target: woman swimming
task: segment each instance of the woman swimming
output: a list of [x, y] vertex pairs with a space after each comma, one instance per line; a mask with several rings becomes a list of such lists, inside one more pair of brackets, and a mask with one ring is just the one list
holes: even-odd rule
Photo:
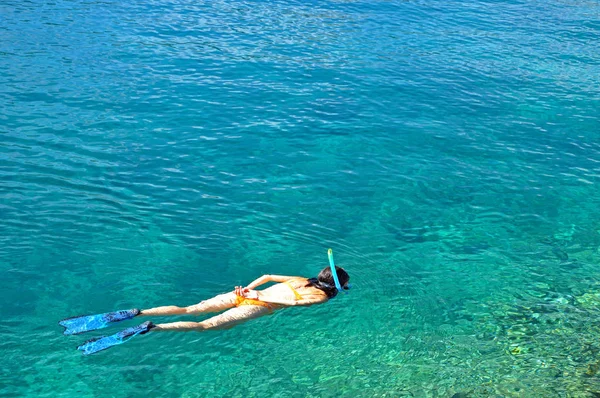
[[[292, 306], [309, 306], [326, 302], [337, 295], [339, 291], [348, 289], [349, 275], [344, 269], [333, 265], [333, 256], [329, 251], [330, 266], [322, 270], [316, 278], [309, 278], [274, 275], [265, 275], [257, 279], [245, 287], [238, 286], [232, 291], [187, 307], [165, 306], [142, 310], [134, 309], [101, 314], [70, 318], [59, 322], [65, 329], [64, 334], [68, 335], [77, 334], [106, 327], [111, 323], [133, 318], [138, 316], [194, 315], [226, 311], [201, 322], [174, 322], [155, 325], [151, 322], [145, 322], [137, 326], [126, 329], [114, 335], [92, 339], [77, 348], [85, 354], [91, 354], [124, 342], [135, 335], [158, 331], [199, 331], [228, 329], [249, 320], [269, 314], [276, 310]], [[263, 290], [256, 290], [256, 288], [270, 282], [277, 283]]]
[[[200, 322], [178, 322], [159, 324], [151, 327], [150, 331], [198, 331], [228, 329], [243, 322], [269, 314], [278, 309], [293, 306], [308, 306], [324, 303], [338, 294], [332, 274], [331, 269], [327, 267], [321, 271], [317, 277], [309, 279], [300, 277], [273, 275], [265, 275], [255, 280], [246, 287], [237, 286], [233, 292], [222, 294], [194, 305], [187, 307], [166, 306], [143, 310], [139, 314], [140, 316], [161, 315], [192, 315], [225, 311], [221, 314]], [[349, 278], [348, 274], [341, 267], [336, 267], [337, 276], [342, 287], [347, 289]], [[270, 282], [277, 283], [263, 290], [255, 290], [255, 288]]]

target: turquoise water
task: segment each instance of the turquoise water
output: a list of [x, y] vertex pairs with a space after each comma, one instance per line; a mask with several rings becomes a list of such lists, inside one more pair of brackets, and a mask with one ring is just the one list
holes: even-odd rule
[[[0, 396], [193, 397], [430, 397], [595, 396], [599, 395], [600, 311], [600, 110], [599, 3], [578, 1], [230, 1], [3, 1], [0, 5], [0, 303]], [[57, 321], [68, 316], [127, 308], [192, 304], [268, 273], [312, 276], [327, 264], [327, 247], [352, 276], [353, 291], [322, 306], [290, 309], [222, 333], [145, 335], [103, 353], [84, 358], [75, 349], [87, 336], [62, 337]]]

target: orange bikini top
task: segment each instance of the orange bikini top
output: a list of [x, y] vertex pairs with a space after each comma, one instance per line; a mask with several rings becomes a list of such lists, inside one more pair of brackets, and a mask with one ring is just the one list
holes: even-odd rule
[[303, 298], [292, 286], [288, 281], [283, 282], [291, 289], [295, 296], [296, 300], [302, 300]]

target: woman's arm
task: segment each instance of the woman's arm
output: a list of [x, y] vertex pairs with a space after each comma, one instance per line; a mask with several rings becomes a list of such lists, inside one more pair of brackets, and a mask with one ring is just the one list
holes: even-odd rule
[[291, 276], [271, 275], [264, 275], [250, 283], [246, 288], [251, 290], [254, 289], [259, 286], [269, 282], [274, 282], [281, 283], [293, 278], [298, 278], [296, 277]]
[[326, 297], [317, 298], [313, 299], [289, 300], [281, 299], [274, 299], [266, 297], [259, 294], [257, 297], [260, 301], [268, 303], [284, 305], [285, 306], [308, 306], [325, 302], [328, 300]]

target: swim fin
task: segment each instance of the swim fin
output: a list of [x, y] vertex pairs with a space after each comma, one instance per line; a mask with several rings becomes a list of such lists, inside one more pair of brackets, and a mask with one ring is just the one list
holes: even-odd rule
[[140, 309], [130, 309], [128, 310], [123, 310], [114, 312], [92, 315], [74, 317], [65, 319], [58, 323], [65, 328], [64, 335], [72, 335], [107, 327], [109, 323], [130, 319], [136, 316], [140, 313]]
[[146, 333], [155, 326], [152, 322], [148, 321], [137, 326], [128, 328], [111, 336], [105, 336], [92, 339], [77, 347], [77, 349], [83, 352], [83, 355], [90, 355], [109, 348], [123, 343], [137, 335]]

